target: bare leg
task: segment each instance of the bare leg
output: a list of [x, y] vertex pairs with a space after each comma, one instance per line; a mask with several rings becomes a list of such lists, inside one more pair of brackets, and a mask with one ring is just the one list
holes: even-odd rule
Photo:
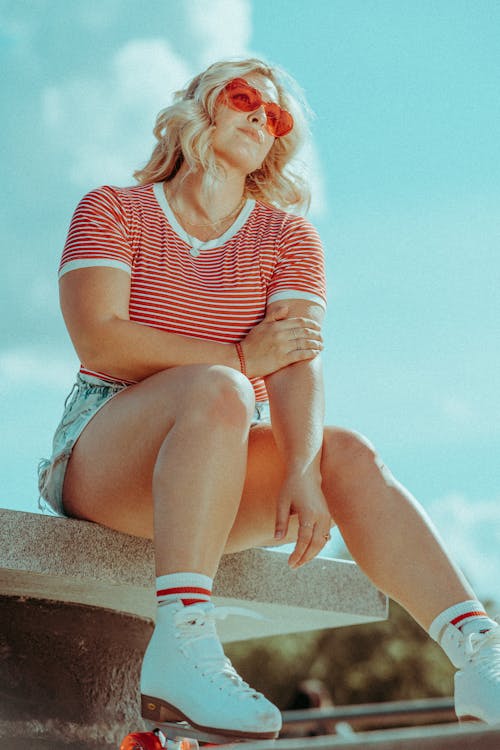
[[[152, 536], [154, 506], [157, 573], [191, 571], [214, 575], [222, 553], [273, 543], [277, 499], [285, 468], [281, 461], [269, 425], [252, 429], [247, 440], [253, 397], [245, 380], [228, 368], [186, 367], [163, 372], [119, 394], [96, 415], [79, 440], [70, 461], [64, 492], [67, 509], [74, 514], [135, 535]], [[402, 604], [426, 630], [442, 611], [457, 603], [476, 598], [468, 583], [450, 560], [431, 522], [409, 493], [384, 469], [370, 445], [362, 437], [342, 429], [326, 428], [324, 435], [322, 462], [323, 491], [331, 513], [357, 563], [380, 589]], [[141, 681], [142, 691], [179, 708], [205, 726], [239, 727], [247, 720], [248, 730], [261, 736], [263, 727], [272, 736], [280, 727], [279, 711], [262, 696], [243, 706], [240, 694], [229, 706], [226, 693], [216, 712], [211, 709], [213, 696], [222, 697], [219, 688], [196, 708], [197, 697], [210, 693], [195, 664], [175, 652], [176, 639], [168, 636], [171, 615], [160, 607], [158, 621], [144, 660]], [[463, 642], [456, 644], [454, 664], [462, 666], [456, 676], [456, 715], [474, 716], [490, 723], [498, 723], [498, 634], [491, 629], [475, 645], [477, 656], [465, 656]], [[291, 518], [288, 541], [297, 539], [297, 519]], [[176, 677], [166, 684], [163, 674], [171, 674], [177, 663]], [[193, 694], [192, 679], [202, 680]], [[219, 652], [214, 629], [213, 653]]]
[[[119, 393], [98, 412], [80, 436], [70, 460], [64, 488], [65, 506], [69, 512], [130, 532], [152, 534], [153, 516], [157, 575], [179, 572], [214, 576], [238, 511], [245, 477], [248, 437], [255, 401], [250, 382], [232, 368], [191, 366], [167, 370]], [[281, 726], [281, 712], [262, 695], [248, 688], [225, 657], [216, 632], [214, 608], [209, 601], [187, 606], [176, 598], [157, 607], [155, 627], [143, 659], [140, 681], [143, 716], [154, 721], [187, 720], [194, 725], [261, 739], [275, 737]]]
[[[195, 366], [172, 369], [154, 376], [118, 395], [97, 414], [79, 439], [69, 465], [64, 494], [68, 512], [126, 532], [149, 537], [153, 536], [153, 505], [155, 509], [158, 573], [191, 570], [213, 576], [222, 553], [273, 543], [276, 500], [284, 470], [269, 425], [251, 429], [247, 456], [246, 439], [252, 400], [237, 372], [224, 368], [209, 368]], [[470, 587], [449, 558], [427, 516], [410, 495], [380, 464], [371, 446], [357, 434], [341, 429], [326, 427], [322, 461], [323, 489], [331, 512], [354, 559], [378, 587], [403, 605], [425, 629], [439, 612], [457, 602], [475, 597]], [[295, 541], [298, 526], [293, 518], [287, 541]]]
[[[322, 460], [323, 489], [332, 517], [338, 526], [353, 557], [375, 585], [404, 606], [426, 630], [438, 614], [453, 604], [476, 597], [463, 575], [450, 559], [437, 532], [425, 512], [412, 496], [381, 463], [368, 441], [356, 434], [343, 429], [327, 427], [325, 431]], [[242, 500], [236, 520], [228, 540], [228, 549], [232, 550], [260, 544], [273, 544], [274, 507], [284, 470], [269, 428], [258, 428], [250, 432], [248, 468]], [[290, 535], [296, 539], [296, 524], [292, 524]], [[260, 513], [253, 512], [260, 507]]]
[[324, 445], [323, 468], [324, 490], [331, 512], [354, 559], [379, 588], [404, 606], [426, 630], [440, 612], [455, 603], [476, 597], [462, 574], [451, 561], [431, 521], [412, 496], [381, 463], [369, 443], [356, 434], [347, 431], [326, 429]]
[[245, 475], [248, 433], [254, 406], [254, 398], [249, 382], [231, 368], [194, 366], [168, 370], [122, 392], [102, 408], [86, 428], [76, 445], [69, 463], [64, 489], [65, 508], [73, 515], [90, 519], [121, 530], [150, 536], [153, 516], [151, 499], [155, 496], [154, 517], [157, 575], [180, 571], [201, 572], [213, 577], [237, 512]]

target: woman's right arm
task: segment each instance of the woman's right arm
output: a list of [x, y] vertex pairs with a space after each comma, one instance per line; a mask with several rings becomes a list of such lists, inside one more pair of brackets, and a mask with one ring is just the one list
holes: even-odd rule
[[[59, 283], [61, 307], [66, 325], [79, 358], [85, 368], [107, 374], [119, 380], [138, 381], [169, 367], [192, 364], [222, 364], [240, 370], [239, 359], [234, 345], [175, 334], [131, 321], [129, 317], [130, 275], [121, 269], [104, 267], [88, 267], [71, 270], [62, 276]], [[288, 309], [284, 307], [271, 318], [266, 318], [254, 328], [242, 342], [249, 377], [262, 377], [295, 362], [315, 357], [322, 348], [320, 329], [316, 321], [287, 317]]]

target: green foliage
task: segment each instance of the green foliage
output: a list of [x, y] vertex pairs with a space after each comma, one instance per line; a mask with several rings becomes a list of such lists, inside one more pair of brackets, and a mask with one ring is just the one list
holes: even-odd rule
[[286, 709], [293, 699], [298, 683], [307, 678], [317, 678], [324, 682], [336, 705], [410, 699], [453, 695], [453, 668], [442, 651], [401, 607], [391, 602], [389, 621], [302, 634], [294, 634], [227, 645], [225, 650], [242, 676], [255, 688], [262, 691], [282, 709]]

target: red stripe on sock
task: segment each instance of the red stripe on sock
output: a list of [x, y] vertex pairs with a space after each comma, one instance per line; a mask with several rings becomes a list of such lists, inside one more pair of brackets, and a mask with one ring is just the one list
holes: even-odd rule
[[460, 615], [457, 617], [450, 621], [452, 625], [456, 625], [463, 620], [472, 617], [483, 617], [487, 618], [488, 616], [486, 612], [482, 611], [473, 611]]
[[201, 594], [205, 595], [210, 597], [212, 592], [209, 590], [203, 588], [183, 586], [183, 587], [172, 588], [160, 590], [156, 592], [157, 597], [164, 596], [180, 594], [188, 593]]
[[188, 599], [182, 598], [181, 600], [184, 605], [185, 606], [189, 606], [198, 603], [202, 603], [206, 604], [206, 600], [198, 599]]

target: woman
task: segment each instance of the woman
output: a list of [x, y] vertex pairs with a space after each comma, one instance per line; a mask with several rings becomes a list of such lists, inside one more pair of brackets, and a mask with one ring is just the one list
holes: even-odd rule
[[325, 296], [322, 248], [316, 232], [307, 220], [285, 210], [307, 203], [307, 189], [288, 164], [305, 138], [304, 117], [284, 73], [255, 59], [216, 63], [194, 79], [158, 117], [155, 132], [158, 143], [147, 166], [136, 174], [140, 185], [124, 189], [104, 187], [85, 195], [73, 217], [59, 271], [62, 312], [83, 367], [55, 438], [52, 460], [41, 463], [40, 494], [60, 514], [86, 519], [132, 534], [155, 538], [158, 607], [155, 630], [145, 655], [141, 677], [143, 716], [156, 720], [187, 720], [195, 726], [257, 738], [275, 737], [280, 728], [280, 711], [242, 681], [223, 653], [214, 625], [218, 612], [210, 602], [212, 581], [222, 554], [255, 546], [295, 542], [289, 563], [295, 569], [320, 553], [335, 522], [355, 560], [380, 589], [402, 604], [442, 646], [457, 668], [456, 707], [458, 715], [500, 722], [500, 632], [447, 555], [423, 511], [381, 463], [368, 442], [354, 432], [323, 426], [323, 393], [320, 357]]

